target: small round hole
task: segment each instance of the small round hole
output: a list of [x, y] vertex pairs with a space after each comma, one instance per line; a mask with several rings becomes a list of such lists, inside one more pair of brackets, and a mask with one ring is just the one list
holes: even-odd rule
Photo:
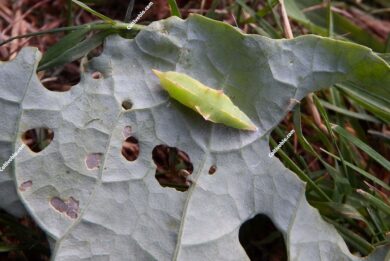
[[215, 173], [217, 170], [217, 166], [216, 165], [212, 165], [209, 169], [208, 173], [211, 175], [215, 174]]
[[122, 102], [122, 106], [124, 108], [122, 109], [129, 110], [133, 107], [133, 102], [132, 104], [131, 100], [126, 100]]
[[122, 146], [122, 155], [129, 161], [134, 161], [138, 158], [140, 150], [138, 141], [135, 137], [131, 136], [124, 141], [124, 142]]

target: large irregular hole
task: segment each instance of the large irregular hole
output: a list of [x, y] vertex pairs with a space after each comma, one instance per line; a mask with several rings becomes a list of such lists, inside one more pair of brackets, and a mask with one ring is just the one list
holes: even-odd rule
[[140, 150], [138, 141], [135, 137], [131, 136], [127, 138], [122, 145], [122, 155], [129, 161], [134, 161], [138, 158]]
[[64, 200], [58, 197], [53, 197], [50, 201], [51, 206], [59, 212], [62, 213], [64, 213], [69, 217], [73, 219], [75, 219], [78, 217], [79, 207], [79, 201], [78, 201], [72, 197], [68, 197], [70, 198], [66, 200]]
[[153, 160], [157, 167], [155, 176], [159, 183], [163, 187], [169, 187], [174, 188], [179, 191], [184, 191], [188, 190], [192, 183], [189, 176], [193, 173], [193, 165], [187, 153], [178, 149], [174, 147], [170, 147], [166, 145], [159, 145], [154, 148], [152, 152], [152, 156]]
[[80, 58], [79, 60], [66, 64], [63, 66], [54, 67], [38, 73], [38, 76], [41, 80], [42, 85], [51, 91], [64, 92], [69, 90], [75, 85], [80, 82]]
[[41, 151], [47, 147], [50, 144], [54, 137], [54, 133], [51, 129], [47, 128], [33, 128], [35, 129], [30, 129], [24, 132], [22, 136], [22, 141], [33, 151], [37, 153]]
[[239, 232], [239, 240], [241, 244], [245, 250], [250, 260], [257, 261], [271, 261], [275, 260], [282, 261], [287, 261], [287, 252], [285, 242], [282, 234], [275, 226], [270, 218], [263, 214], [259, 214], [252, 218], [253, 219], [248, 220], [241, 225]]
[[101, 153], [92, 153], [88, 155], [87, 156], [85, 160], [86, 165], [89, 170], [95, 169], [99, 168], [101, 160], [103, 154]]

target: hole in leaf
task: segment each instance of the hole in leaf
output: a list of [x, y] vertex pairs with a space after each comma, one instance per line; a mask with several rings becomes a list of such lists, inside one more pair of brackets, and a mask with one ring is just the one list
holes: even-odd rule
[[39, 72], [38, 76], [41, 80], [42, 85], [46, 88], [51, 91], [64, 92], [69, 90], [80, 81], [80, 58], [79, 60], [66, 64], [65, 65], [47, 69], [47, 70]]
[[192, 182], [189, 177], [193, 171], [193, 165], [189, 157], [185, 152], [178, 149], [174, 147], [170, 147], [165, 145], [158, 145], [153, 149], [152, 153], [152, 157], [154, 162], [157, 166], [156, 172], [155, 176], [159, 183], [163, 187], [170, 187], [174, 188], [179, 191], [187, 191], [192, 184]]
[[50, 129], [48, 128], [33, 128], [35, 129], [30, 129], [24, 132], [22, 136], [22, 140], [32, 151], [37, 153], [41, 151], [47, 147], [51, 142], [52, 141], [54, 136], [54, 132]]
[[76, 200], [72, 197], [66, 200], [65, 201], [58, 197], [53, 197], [50, 201], [50, 203], [54, 209], [61, 213], [64, 213], [69, 217], [73, 219], [75, 219], [78, 217], [79, 205], [79, 201]]
[[139, 150], [139, 145], [138, 141], [135, 137], [131, 136], [127, 138], [122, 145], [122, 155], [129, 161], [134, 161], [138, 158], [140, 149]]
[[123, 109], [128, 110], [130, 110], [133, 106], [133, 104], [131, 100], [126, 100], [122, 102], [122, 105]]
[[217, 170], [217, 166], [216, 165], [212, 165], [209, 169], [208, 173], [211, 175], [213, 175]]
[[87, 155], [87, 156], [85, 160], [85, 164], [86, 163], [88, 169], [90, 169], [90, 170], [99, 168], [100, 165], [100, 161], [103, 154], [101, 153], [94, 153]]
[[95, 79], [99, 79], [103, 76], [102, 75], [100, 72], [96, 71], [97, 72], [92, 73], [92, 78]]
[[263, 214], [259, 214], [252, 218], [253, 219], [248, 220], [241, 225], [239, 232], [239, 240], [241, 244], [245, 250], [250, 260], [257, 261], [270, 261], [274, 260], [283, 261], [287, 261], [287, 252], [285, 242], [282, 234], [275, 226], [270, 218]]
[[31, 189], [32, 184], [33, 184], [31, 180], [29, 180], [24, 182], [19, 186], [19, 190], [24, 192], [25, 191], [29, 189], [30, 187]]

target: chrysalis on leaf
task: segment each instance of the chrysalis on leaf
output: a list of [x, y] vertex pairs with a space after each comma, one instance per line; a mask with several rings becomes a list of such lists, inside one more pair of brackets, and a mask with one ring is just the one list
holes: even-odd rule
[[222, 90], [217, 90], [204, 85], [198, 81], [185, 74], [171, 71], [165, 72], [161, 72], [157, 70], [152, 71], [159, 77], [161, 85], [169, 94], [173, 98], [184, 105], [192, 109], [202, 115], [204, 119], [217, 123], [222, 123], [228, 126], [240, 129], [255, 131], [258, 129], [251, 120], [236, 106], [233, 103], [228, 96], [224, 94]]

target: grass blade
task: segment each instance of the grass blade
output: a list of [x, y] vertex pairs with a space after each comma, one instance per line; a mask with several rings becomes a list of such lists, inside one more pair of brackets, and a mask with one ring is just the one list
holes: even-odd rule
[[363, 238], [357, 234], [351, 231], [343, 226], [332, 220], [328, 218], [324, 218], [326, 221], [334, 225], [346, 241], [360, 251], [363, 255], [367, 255], [371, 253], [374, 249], [374, 247], [368, 242]]
[[38, 31], [40, 32], [35, 32], [16, 36], [8, 38], [7, 40], [1, 41], [0, 42], [0, 46], [1, 46], [10, 42], [14, 40], [29, 37], [42, 35], [46, 34], [59, 33], [64, 32], [77, 30], [88, 27], [91, 29], [104, 29], [111, 28], [112, 26], [105, 23], [103, 23], [99, 21], [100, 22], [95, 22], [87, 24], [75, 26], [63, 27], [53, 29]]
[[365, 152], [372, 158], [388, 170], [390, 170], [390, 162], [377, 152], [365, 143], [348, 132], [343, 128], [342, 127], [337, 125], [333, 125], [332, 128], [334, 131]]
[[330, 137], [340, 156], [341, 162], [343, 168], [342, 169], [343, 174], [351, 181], [353, 181], [349, 175], [348, 176], [348, 171], [345, 164], [344, 155], [341, 151], [335, 138], [334, 134], [332, 130], [330, 121], [325, 109], [324, 108], [320, 103], [318, 98], [314, 93], [313, 98], [314, 104], [315, 104], [321, 116], [324, 120], [324, 122], [328, 131], [330, 135]]
[[40, 67], [54, 59], [60, 55], [57, 54], [61, 54], [65, 52], [73, 47], [78, 43], [85, 39], [86, 35], [91, 30], [88, 28], [84, 27], [79, 29], [72, 32], [64, 37], [57, 43], [48, 49], [43, 56], [39, 64], [39, 68]]
[[236, 3], [244, 10], [249, 13], [249, 14], [258, 24], [262, 30], [272, 38], [275, 39], [280, 39], [283, 37], [282, 36], [273, 26], [268, 23], [266, 19], [264, 19], [259, 15], [252, 10], [243, 0], [236, 0]]
[[181, 18], [181, 14], [177, 4], [176, 1], [177, 0], [168, 0], [169, 8], [170, 6], [171, 13], [173, 16], [177, 16]]
[[260, 17], [264, 17], [266, 15], [271, 11], [272, 11], [273, 8], [279, 4], [279, 1], [277, 0], [268, 0], [268, 5], [266, 5], [261, 9], [256, 12], [256, 15]]
[[[368, 214], [374, 225], [379, 232], [377, 235], [374, 235], [377, 241], [385, 240], [386, 238], [386, 227], [385, 229], [375, 210], [371, 207], [367, 207], [366, 209]], [[378, 235], [380, 236], [381, 238], [380, 240], [378, 237]]]
[[116, 24], [116, 22], [110, 18], [94, 10], [82, 2], [81, 2], [77, 0], [72, 0], [72, 2], [76, 4], [83, 9], [88, 12], [96, 16], [106, 22], [110, 24]]
[[366, 224], [368, 224], [368, 222], [364, 216], [362, 216], [356, 208], [348, 204], [344, 204], [335, 202], [319, 202], [314, 201], [310, 202], [310, 204], [318, 209], [322, 215], [324, 215], [328, 217], [332, 217], [334, 219], [338, 218], [342, 216], [346, 218], [352, 219], [364, 222]]
[[213, 19], [217, 20], [218, 19], [218, 15], [215, 11], [219, 4], [220, 0], [213, 0], [210, 7], [207, 12], [205, 16], [210, 18]]
[[73, 20], [72, 7], [72, 2], [71, 0], [67, 0], [67, 24], [68, 26], [72, 26], [73, 23], [72, 18]]
[[0, 253], [8, 252], [18, 249], [17, 247], [5, 244], [1, 242], [0, 243]]
[[126, 23], [130, 22], [132, 13], [134, 6], [134, 4], [135, 0], [130, 0], [130, 1], [127, 8], [126, 13], [124, 20], [125, 24]]
[[[346, 166], [354, 170], [363, 176], [375, 183], [390, 191], [390, 186], [385, 183], [381, 180], [369, 173], [349, 162], [345, 161]], [[321, 148], [321, 151], [325, 152], [325, 153], [339, 161], [341, 160], [339, 157]]]
[[337, 106], [320, 99], [320, 102], [325, 108], [344, 115], [347, 116], [361, 120], [363, 120], [375, 123], [382, 123], [374, 117], [370, 115], [361, 113], [354, 112]]
[[357, 189], [356, 192], [360, 194], [362, 196], [370, 203], [377, 208], [383, 212], [388, 215], [390, 215], [390, 206], [378, 198], [365, 191], [361, 189]]
[[[389, 96], [388, 93], [383, 95], [379, 94], [374, 90], [370, 91], [370, 92], [350, 83], [343, 84], [337, 84], [336, 87], [340, 90], [347, 96], [353, 100], [358, 104], [364, 108], [372, 113], [387, 124], [390, 124], [390, 109], [388, 104], [390, 104], [390, 99], [386, 98]], [[382, 89], [385, 91], [385, 88]]]
[[115, 30], [104, 30], [81, 42], [76, 44], [71, 48], [62, 53], [53, 59], [49, 60], [44, 64], [43, 64], [38, 67], [38, 71], [45, 70], [49, 68], [62, 65], [76, 60], [82, 57], [87, 54], [93, 49], [100, 45], [107, 36], [117, 31]]
[[[326, 201], [332, 201], [324, 191], [303, 171], [292, 161], [284, 151], [280, 149], [280, 150], [277, 151], [278, 155], [280, 155], [283, 160], [287, 162], [287, 164], [286, 165], [291, 167], [291, 168], [302, 180], [306, 182], [316, 190], [321, 198]], [[273, 147], [277, 147], [277, 143], [271, 138], [270, 137], [270, 141]]]

